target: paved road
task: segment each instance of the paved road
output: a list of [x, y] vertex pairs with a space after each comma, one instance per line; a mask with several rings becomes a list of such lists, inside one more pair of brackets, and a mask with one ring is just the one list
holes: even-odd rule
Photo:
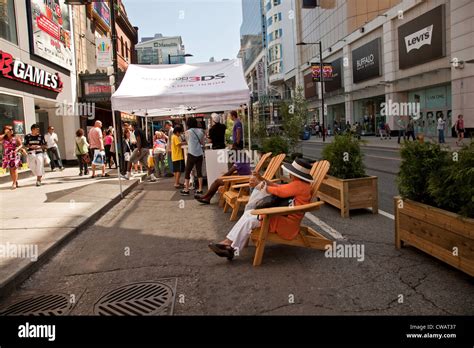
[[262, 266], [255, 268], [251, 266], [254, 247], [247, 248], [238, 259], [230, 262], [217, 257], [206, 248], [209, 241], [222, 239], [233, 224], [217, 205], [201, 206], [191, 197], [182, 198], [172, 187], [171, 181], [167, 179], [161, 182], [141, 184], [128, 196], [93, 225], [82, 232], [0, 305], [0, 308], [31, 295], [58, 292], [75, 295], [76, 303], [71, 313], [77, 315], [90, 315], [97, 300], [108, 290], [129, 283], [173, 278], [177, 279], [175, 315], [220, 314], [278, 315], [289, 314], [360, 314], [383, 315], [474, 314], [474, 301], [470, 277], [410, 247], [398, 251], [394, 247], [393, 221], [383, 216], [362, 211], [352, 213], [350, 219], [342, 219], [336, 209], [326, 206], [304, 221], [330, 238], [342, 234], [344, 240], [337, 241], [343, 245], [354, 245], [365, 249], [359, 261], [354, 257], [328, 258], [323, 251], [278, 245], [267, 245]]
[[[399, 194], [395, 180], [401, 163], [399, 151], [395, 149], [388, 149], [369, 147], [363, 147], [364, 159], [364, 163], [367, 170], [367, 174], [377, 176], [378, 178], [379, 200], [379, 209], [386, 212], [393, 214], [393, 197]], [[324, 144], [312, 142], [302, 142], [303, 150], [303, 154], [309, 158], [318, 159], [322, 157], [321, 155]]]

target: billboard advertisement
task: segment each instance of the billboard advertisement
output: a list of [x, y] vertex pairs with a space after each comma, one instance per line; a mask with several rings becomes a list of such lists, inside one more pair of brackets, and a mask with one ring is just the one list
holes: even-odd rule
[[382, 39], [378, 38], [352, 51], [353, 78], [353, 82], [356, 83], [377, 77], [381, 75], [381, 40]]
[[66, 69], [72, 70], [73, 64], [73, 60], [71, 26], [71, 21], [68, 4], [67, 6], [64, 0], [31, 0], [26, 2], [29, 3], [28, 13], [30, 29], [31, 50], [34, 54]]
[[[323, 63], [323, 79], [324, 81], [328, 81], [332, 80], [333, 69], [331, 64], [329, 63]], [[313, 81], [315, 81], [319, 82], [320, 76], [320, 72], [321, 68], [320, 63], [312, 63], [311, 65], [312, 75]]]

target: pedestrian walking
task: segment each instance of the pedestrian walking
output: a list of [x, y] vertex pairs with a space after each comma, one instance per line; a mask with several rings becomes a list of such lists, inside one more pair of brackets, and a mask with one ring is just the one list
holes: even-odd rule
[[25, 136], [24, 142], [24, 146], [27, 150], [28, 153], [27, 158], [28, 165], [31, 171], [37, 178], [36, 186], [41, 186], [42, 182], [42, 178], [45, 174], [44, 169], [45, 159], [46, 161], [44, 152], [47, 148], [46, 142], [44, 136], [40, 132], [40, 128], [38, 124], [33, 124], [31, 127], [31, 132]]
[[166, 168], [165, 161], [167, 151], [166, 146], [167, 148], [167, 138], [165, 134], [158, 130], [155, 134], [153, 144], [153, 152], [154, 162], [155, 176], [161, 177], [165, 172]]
[[188, 150], [185, 169], [185, 180], [184, 189], [180, 191], [181, 195], [190, 195], [189, 189], [190, 175], [194, 167], [196, 170], [196, 175], [198, 179], [198, 189], [195, 194], [203, 194], [203, 183], [202, 168], [204, 151], [203, 153], [204, 139], [205, 135], [202, 129], [198, 127], [197, 120], [193, 117], [187, 119], [186, 125], [188, 129], [185, 134], [186, 136], [186, 142], [188, 146]]
[[[285, 164], [281, 167], [289, 172], [291, 181], [287, 184], [277, 184], [269, 180], [265, 180], [258, 173], [250, 180], [250, 186], [260, 190], [266, 190], [266, 193], [283, 198], [293, 197], [294, 206], [304, 205], [310, 202], [311, 198], [311, 185], [312, 179], [310, 172], [312, 167], [311, 163], [298, 157], [292, 164]], [[261, 222], [258, 216], [250, 214], [252, 210], [248, 210], [242, 216], [227, 235], [225, 239], [219, 243], [210, 243], [209, 248], [219, 256], [230, 259], [239, 254], [247, 244], [252, 230], [260, 226]], [[300, 224], [304, 214], [291, 214], [287, 216], [279, 216], [271, 219], [269, 229], [269, 233], [276, 233], [282, 238], [286, 240], [291, 240], [298, 236]]]
[[108, 164], [110, 170], [111, 168], [112, 170], [112, 163], [114, 162], [115, 154], [115, 143], [114, 138], [113, 131], [114, 130], [109, 128], [106, 132], [106, 135], [104, 141], [104, 145], [106, 157], [106, 164]]
[[438, 138], [438, 142], [441, 144], [445, 143], [445, 139], [444, 135], [445, 129], [445, 125], [446, 123], [442, 115], [440, 115], [437, 121]]
[[362, 130], [362, 125], [358, 122], [356, 122], [356, 132], [358, 140], [362, 139], [361, 138]]
[[413, 142], [414, 141], [416, 140], [415, 135], [415, 130], [414, 132], [415, 127], [413, 118], [411, 117], [409, 117], [409, 120], [406, 127], [406, 137], [409, 142], [411, 136], [412, 138]]
[[125, 167], [125, 173], [122, 174], [125, 175], [128, 167], [131, 162], [130, 162], [132, 151], [133, 153], [134, 146], [131, 142], [131, 132], [129, 127], [125, 128], [124, 129], [124, 135], [123, 148]]
[[90, 163], [89, 148], [89, 144], [84, 134], [84, 130], [81, 128], [76, 131], [75, 146], [75, 154], [78, 160], [79, 166], [79, 176], [88, 175], [88, 164]]
[[390, 127], [388, 123], [385, 123], [384, 127], [385, 137], [391, 140], [391, 131]]
[[177, 125], [173, 131], [171, 142], [171, 150], [172, 166], [175, 180], [174, 187], [178, 189], [184, 186], [180, 182], [181, 173], [185, 171], [184, 155], [182, 147], [184, 144], [180, 136], [183, 134], [183, 128], [181, 125]]
[[460, 146], [463, 142], [465, 130], [464, 125], [463, 115], [459, 114], [461, 115], [458, 115], [458, 119], [456, 122], [455, 127], [457, 135], [457, 138], [456, 145]]
[[398, 130], [398, 139], [397, 141], [399, 145], [400, 143], [400, 141], [403, 136], [403, 140], [406, 141], [406, 134], [405, 136], [406, 127], [405, 123], [401, 117], [399, 117], [398, 121], [397, 119], [397, 124], [399, 129]]
[[225, 144], [225, 139], [226, 125], [222, 123], [221, 123], [220, 115], [216, 113], [212, 113], [211, 117], [213, 124], [211, 128], [209, 130], [209, 137], [211, 144], [212, 142], [212, 148], [213, 150], [220, 149], [224, 149], [226, 145]]
[[233, 143], [232, 148], [234, 150], [242, 150], [243, 148], [243, 126], [240, 120], [236, 111], [235, 110], [230, 112], [230, 116], [232, 121], [233, 121], [233, 132], [232, 139]]
[[381, 121], [379, 124], [379, 132], [380, 140], [384, 140], [385, 138], [385, 122]]
[[64, 168], [62, 162], [58, 145], [58, 135], [53, 131], [55, 130], [53, 126], [48, 126], [48, 132], [44, 135], [47, 146], [47, 153], [50, 159], [50, 165], [51, 171], [55, 171], [56, 165], [61, 171], [65, 169]]
[[173, 131], [174, 131], [172, 122], [168, 120], [168, 121], [165, 122], [165, 126], [164, 127], [167, 134], [166, 134], [168, 138], [167, 145], [167, 153], [166, 158], [167, 162], [168, 172], [165, 176], [174, 176], [174, 173], [172, 165], [172, 147], [171, 140], [172, 142]]
[[13, 126], [9, 125], [5, 125], [0, 136], [0, 143], [2, 144], [3, 148], [2, 169], [9, 169], [10, 177], [12, 181], [12, 190], [18, 188], [18, 168], [20, 168], [22, 164], [21, 161], [20, 151], [22, 144], [20, 138], [14, 134]]
[[[92, 167], [92, 174], [91, 178], [95, 178], [96, 176], [95, 174], [97, 163], [102, 163], [100, 165], [102, 173], [102, 177], [109, 177], [109, 174], [105, 173], [105, 152], [102, 129], [102, 122], [100, 120], [95, 121], [94, 127], [89, 130], [88, 136], [90, 147], [92, 162], [91, 169]], [[98, 162], [97, 159], [102, 160]]]

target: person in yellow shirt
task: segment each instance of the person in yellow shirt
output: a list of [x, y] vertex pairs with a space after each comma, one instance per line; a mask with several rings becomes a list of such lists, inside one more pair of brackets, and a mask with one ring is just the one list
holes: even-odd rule
[[180, 182], [181, 173], [183, 173], [185, 169], [184, 153], [183, 152], [182, 145], [185, 145], [185, 142], [181, 141], [181, 135], [184, 131], [182, 126], [179, 125], [174, 128], [173, 134], [171, 140], [171, 149], [172, 165], [174, 174], [175, 182], [174, 187], [178, 189], [184, 186]]

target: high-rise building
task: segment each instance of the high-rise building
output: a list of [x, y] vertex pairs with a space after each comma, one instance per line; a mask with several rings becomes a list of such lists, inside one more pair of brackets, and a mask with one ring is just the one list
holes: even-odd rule
[[[325, 103], [327, 107], [326, 125], [332, 128], [334, 123], [359, 122], [363, 127], [363, 134], [374, 134], [379, 124], [386, 121], [393, 131], [399, 129], [399, 120], [406, 121], [409, 116], [416, 116], [415, 131], [430, 136], [436, 136], [436, 119], [442, 115], [447, 121], [446, 135], [452, 135], [452, 128], [459, 114], [463, 114], [466, 129], [474, 129], [474, 99], [470, 97], [474, 80], [474, 52], [472, 42], [474, 31], [471, 24], [474, 19], [474, 2], [441, 0], [412, 1], [408, 0], [375, 1], [367, 0], [354, 1], [346, 0], [333, 0], [331, 9], [316, 7], [306, 10], [301, 4], [297, 28], [300, 41], [311, 43], [322, 42], [323, 62], [332, 64], [335, 75], [332, 81], [325, 82]], [[301, 56], [299, 63], [300, 71], [304, 76], [306, 97], [313, 111], [314, 118], [321, 120], [320, 86], [312, 82], [310, 62], [320, 62], [318, 45], [300, 46]], [[408, 106], [421, 108], [416, 115]], [[399, 105], [399, 110], [387, 110], [392, 105]]]
[[161, 34], [155, 34], [155, 37], [146, 37], [142, 38], [141, 42], [136, 45], [138, 64], [181, 64], [185, 63], [185, 50], [181, 36], [166, 37]]

